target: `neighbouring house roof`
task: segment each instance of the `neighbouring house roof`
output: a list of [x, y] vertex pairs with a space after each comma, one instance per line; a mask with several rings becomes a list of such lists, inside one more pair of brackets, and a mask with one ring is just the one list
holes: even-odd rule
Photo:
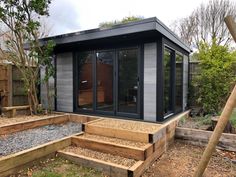
[[80, 42], [89, 40], [93, 40], [111, 37], [123, 35], [127, 35], [136, 33], [152, 31], [155, 31], [160, 33], [178, 45], [182, 48], [190, 53], [191, 51], [190, 47], [186, 44], [173, 32], [165, 25], [158, 19], [155, 17], [151, 17], [153, 18], [149, 18], [142, 20], [128, 23], [115, 25], [113, 27], [109, 28], [99, 28], [88, 30], [80, 31], [72, 33], [64, 34], [45, 38], [42, 40], [50, 40], [50, 39], [54, 40], [56, 44], [64, 44], [76, 42]]

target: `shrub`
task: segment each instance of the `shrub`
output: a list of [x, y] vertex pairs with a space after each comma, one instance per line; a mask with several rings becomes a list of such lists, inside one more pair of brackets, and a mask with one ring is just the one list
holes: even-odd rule
[[202, 108], [204, 114], [218, 114], [225, 103], [234, 84], [236, 80], [235, 74], [236, 52], [231, 52], [227, 46], [223, 46], [217, 45], [214, 40], [211, 46], [205, 43], [201, 43], [198, 55], [198, 58], [200, 62], [200, 67], [201, 69], [199, 74], [196, 78], [195, 85], [198, 85], [197, 101]]

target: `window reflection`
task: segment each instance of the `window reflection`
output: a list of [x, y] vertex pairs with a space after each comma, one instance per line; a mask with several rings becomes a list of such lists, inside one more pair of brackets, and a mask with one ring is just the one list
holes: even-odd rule
[[165, 49], [164, 52], [164, 115], [167, 115], [172, 112], [171, 99], [171, 90], [172, 92], [171, 83], [171, 51], [167, 49]]
[[179, 55], [181, 54], [176, 54], [176, 62], [175, 67], [176, 65], [175, 81], [176, 86], [175, 87], [175, 111], [177, 111], [177, 112], [182, 110], [182, 100], [183, 102], [182, 96], [183, 86], [182, 82], [183, 74], [183, 56]]
[[92, 66], [92, 54], [88, 52], [82, 52], [78, 54], [78, 70], [79, 74], [78, 95], [78, 106], [80, 109], [91, 110], [92, 110], [93, 104], [93, 91]]
[[113, 68], [114, 56], [113, 52], [109, 51], [105, 51], [107, 52], [98, 52], [96, 55], [96, 66], [97, 88], [97, 110], [108, 111], [113, 111]]
[[118, 54], [118, 73], [119, 71], [118, 78], [118, 110], [119, 112], [132, 113], [137, 113], [137, 102], [138, 94], [137, 96], [138, 90], [138, 50], [136, 49], [131, 49], [127, 50], [120, 50]]

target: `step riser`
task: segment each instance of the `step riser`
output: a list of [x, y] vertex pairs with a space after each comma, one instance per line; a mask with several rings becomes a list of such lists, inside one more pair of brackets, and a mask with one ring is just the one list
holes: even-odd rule
[[118, 144], [101, 141], [96, 141], [88, 139], [77, 137], [73, 138], [72, 139], [72, 145], [75, 145], [82, 148], [85, 148], [101, 152], [105, 153], [109, 153], [115, 155], [116, 155], [127, 158], [131, 158], [137, 160], [144, 160], [150, 156], [153, 152], [153, 147], [151, 144], [146, 146], [145, 149], [137, 148], [129, 146], [120, 145]]
[[117, 165], [112, 163], [104, 162], [92, 158], [86, 157], [79, 155], [71, 153], [60, 151], [58, 151], [58, 156], [64, 158], [77, 164], [92, 168], [96, 169], [103, 172], [104, 173], [109, 176], [116, 177], [128, 177], [128, 173], [129, 173], [128, 167], [120, 166], [122, 165]]
[[122, 130], [105, 127], [98, 126], [91, 124], [84, 124], [83, 127], [83, 131], [86, 133], [95, 134], [97, 135], [110, 137], [123, 139], [126, 140], [140, 142], [149, 143], [153, 143], [157, 141], [156, 137], [158, 136], [159, 132], [159, 131], [153, 134], [152, 133], [138, 132], [126, 130]]

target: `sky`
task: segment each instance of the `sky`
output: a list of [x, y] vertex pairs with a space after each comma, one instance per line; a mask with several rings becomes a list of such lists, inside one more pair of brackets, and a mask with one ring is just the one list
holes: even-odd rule
[[145, 0], [52, 0], [52, 4], [50, 6], [50, 17], [45, 21], [51, 28], [50, 35], [55, 35], [72, 32], [90, 29], [98, 27], [99, 23], [108, 21], [119, 20], [124, 17], [131, 16], [141, 16], [145, 18], [156, 17], [169, 27], [174, 21], [187, 16], [203, 2], [206, 2], [206, 0]]

